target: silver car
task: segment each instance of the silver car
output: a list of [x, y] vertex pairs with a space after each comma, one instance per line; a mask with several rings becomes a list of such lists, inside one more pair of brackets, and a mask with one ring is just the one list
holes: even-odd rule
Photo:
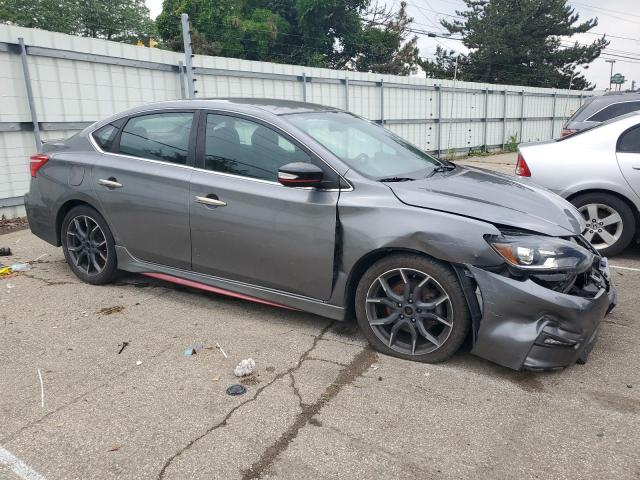
[[585, 220], [587, 227], [584, 235], [602, 255], [611, 256], [622, 252], [638, 235], [638, 221], [640, 213], [640, 112], [635, 112], [604, 122], [598, 126], [561, 139], [520, 145], [516, 174], [549, 189], [572, 202]]
[[173, 101], [145, 106], [109, 117], [68, 140], [45, 145], [44, 151], [31, 157], [31, 190], [25, 198], [31, 231], [62, 249], [69, 266], [80, 279], [97, 285], [112, 281], [118, 269], [270, 305], [311, 312], [341, 321], [354, 314], [366, 337], [377, 350], [403, 358], [429, 362], [446, 360], [468, 339], [472, 353], [514, 369], [557, 369], [585, 359], [596, 339], [599, 324], [616, 300], [606, 263], [582, 236], [584, 221], [570, 203], [553, 194], [508, 177], [437, 160], [378, 125], [330, 107], [286, 101], [249, 99]]

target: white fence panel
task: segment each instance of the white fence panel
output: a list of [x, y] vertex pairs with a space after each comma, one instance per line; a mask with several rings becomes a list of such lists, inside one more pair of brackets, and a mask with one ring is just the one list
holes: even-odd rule
[[[342, 71], [217, 57], [197, 56], [193, 59], [196, 97], [265, 97], [312, 102], [348, 110], [385, 126], [423, 149], [438, 154], [452, 154], [500, 148], [515, 134], [517, 141], [539, 140], [559, 136], [563, 120], [581, 106], [585, 93], [572, 91], [498, 85]], [[47, 31], [0, 25], [0, 214], [23, 214], [22, 197], [29, 187], [28, 159], [36, 147], [22, 62], [19, 38], [24, 39], [38, 125], [44, 140], [69, 136], [90, 123], [127, 108], [150, 102], [184, 98], [186, 76], [179, 66], [185, 59], [183, 54], [96, 39], [76, 37]]]

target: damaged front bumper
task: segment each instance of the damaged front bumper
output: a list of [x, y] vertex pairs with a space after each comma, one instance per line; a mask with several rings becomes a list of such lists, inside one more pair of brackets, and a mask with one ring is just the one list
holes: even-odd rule
[[592, 297], [562, 293], [545, 287], [529, 279], [517, 279], [466, 264], [467, 271], [475, 280], [481, 299], [478, 303], [478, 318], [474, 319], [474, 345], [471, 353], [512, 369], [544, 370], [566, 367], [578, 361], [585, 361], [595, 341], [600, 323], [606, 314], [615, 306], [617, 299], [616, 290], [607, 279]]

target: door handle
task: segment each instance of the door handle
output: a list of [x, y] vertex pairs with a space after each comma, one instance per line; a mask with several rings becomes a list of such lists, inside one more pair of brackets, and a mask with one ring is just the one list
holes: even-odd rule
[[220, 200], [215, 198], [206, 197], [200, 196], [196, 196], [195, 199], [196, 202], [199, 203], [209, 206], [219, 207], [223, 207], [227, 205], [226, 202]]
[[99, 185], [104, 186], [110, 188], [122, 188], [123, 186], [122, 184], [114, 180], [108, 179], [99, 179], [98, 182]]
[[632, 169], [636, 170], [640, 170], [640, 165], [634, 165], [633, 164]]

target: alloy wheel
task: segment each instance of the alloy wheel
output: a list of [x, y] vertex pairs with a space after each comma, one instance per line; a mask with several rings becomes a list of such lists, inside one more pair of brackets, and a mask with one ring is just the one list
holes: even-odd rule
[[366, 313], [369, 324], [376, 336], [390, 348], [401, 353], [411, 355], [421, 355], [433, 352], [443, 345], [451, 333], [453, 326], [453, 308], [451, 300], [444, 288], [433, 278], [427, 274], [418, 270], [406, 268], [397, 268], [386, 272], [376, 278], [369, 288], [366, 297]]
[[78, 269], [89, 275], [98, 275], [106, 268], [108, 256], [107, 240], [104, 232], [94, 219], [85, 215], [75, 216], [69, 223], [66, 231], [67, 239], [67, 250], [70, 258]]
[[587, 229], [584, 237], [593, 245], [593, 247], [599, 250], [613, 246], [620, 238], [623, 231], [623, 221], [621, 215], [614, 209], [611, 206], [599, 203], [592, 203], [581, 206], [579, 210], [587, 224]]

